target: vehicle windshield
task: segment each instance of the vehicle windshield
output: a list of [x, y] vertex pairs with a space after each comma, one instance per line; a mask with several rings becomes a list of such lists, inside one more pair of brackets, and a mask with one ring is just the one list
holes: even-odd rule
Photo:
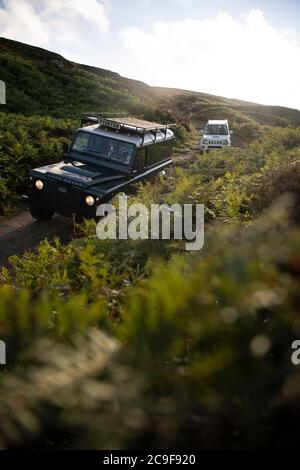
[[135, 146], [132, 144], [99, 135], [91, 134], [87, 132], [78, 132], [75, 138], [72, 146], [72, 150], [79, 152], [86, 153], [84, 152], [92, 153], [106, 160], [109, 160], [123, 164], [128, 165], [131, 161], [135, 151]]
[[210, 124], [212, 125], [207, 125], [206, 128], [205, 133], [211, 135], [228, 135], [228, 129], [226, 125], [216, 124]]

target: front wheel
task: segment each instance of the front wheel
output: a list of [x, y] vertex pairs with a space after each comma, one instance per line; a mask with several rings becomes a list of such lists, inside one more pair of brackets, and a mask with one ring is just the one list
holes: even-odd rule
[[54, 212], [43, 208], [35, 203], [29, 202], [29, 211], [32, 217], [40, 221], [46, 221], [50, 219], [51, 219], [54, 214]]

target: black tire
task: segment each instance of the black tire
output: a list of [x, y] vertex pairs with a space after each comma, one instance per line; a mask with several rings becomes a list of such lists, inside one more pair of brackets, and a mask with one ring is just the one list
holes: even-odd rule
[[38, 205], [31, 202], [29, 204], [29, 211], [32, 217], [40, 221], [46, 221], [50, 219], [51, 219], [54, 214], [54, 212], [43, 208]]

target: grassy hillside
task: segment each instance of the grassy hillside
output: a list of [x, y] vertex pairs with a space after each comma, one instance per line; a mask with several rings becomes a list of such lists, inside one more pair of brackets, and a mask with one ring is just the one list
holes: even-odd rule
[[[124, 110], [140, 115], [154, 115], [164, 114], [166, 110], [175, 117], [191, 121], [198, 127], [202, 126], [208, 118], [229, 118], [233, 128], [238, 129], [242, 124], [250, 129], [250, 138], [256, 136], [260, 125], [275, 126], [300, 125], [300, 111], [274, 106], [264, 106], [237, 100], [224, 98], [207, 94], [181, 90], [152, 87], [142, 82], [125, 78], [114, 72], [94, 67], [74, 63], [67, 60], [57, 54], [38, 48], [0, 37], [0, 77], [7, 83], [7, 104], [4, 110], [11, 112], [29, 114], [49, 114], [54, 117], [78, 117], [81, 112], [100, 110]], [[246, 130], [240, 134], [242, 138], [247, 136]]]
[[7, 111], [28, 114], [46, 114], [56, 117], [78, 117], [83, 112], [97, 110], [126, 110], [134, 113], [143, 114], [159, 104], [163, 105], [165, 100], [159, 103], [159, 97], [145, 84], [135, 81], [126, 79], [113, 72], [73, 63], [56, 54], [34, 47], [1, 38], [0, 43], [1, 60], [0, 65], [0, 76], [7, 84], [7, 104], [5, 108]]
[[233, 145], [242, 146], [254, 138], [259, 136], [262, 132], [270, 127], [300, 126], [300, 111], [298, 110], [275, 106], [265, 106], [239, 100], [224, 98], [207, 94], [188, 91], [171, 89], [157, 88], [157, 91], [163, 96], [172, 102], [172, 110], [183, 117], [197, 128], [203, 128], [208, 119], [228, 119], [232, 130], [234, 131], [233, 141]]

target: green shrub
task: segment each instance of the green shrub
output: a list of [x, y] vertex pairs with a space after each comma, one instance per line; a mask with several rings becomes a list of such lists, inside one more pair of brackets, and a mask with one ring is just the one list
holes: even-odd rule
[[[81, 293], [70, 298], [52, 297], [42, 290], [34, 299], [28, 290], [13, 290], [4, 285], [0, 292], [0, 331], [13, 355], [10, 371], [0, 379], [1, 403], [0, 432], [2, 447], [59, 448], [138, 448], [188, 448], [221, 448], [284, 447], [298, 445], [295, 428], [299, 415], [299, 376], [291, 361], [291, 343], [299, 337], [300, 327], [298, 317], [299, 291], [299, 230], [290, 225], [284, 200], [278, 206], [242, 232], [239, 225], [223, 226], [214, 224], [209, 228], [207, 244], [202, 252], [174, 256], [167, 264], [153, 259], [148, 265], [149, 277], [140, 280], [127, 292], [121, 322], [113, 330], [122, 343], [120, 351], [117, 342], [98, 332], [89, 333], [90, 325], [102, 325], [101, 319], [107, 316], [107, 304], [91, 302]], [[87, 263], [91, 284], [100, 275], [89, 270], [93, 263]]]
[[93, 304], [88, 304], [86, 295], [83, 293], [76, 294], [71, 298], [66, 301], [61, 299], [59, 295], [51, 295], [44, 290], [38, 298], [34, 299], [28, 289], [20, 289], [16, 290], [5, 284], [0, 287], [0, 331], [1, 339], [5, 341], [7, 348], [7, 363], [9, 368], [22, 362], [22, 355], [37, 338], [41, 336], [47, 336], [56, 339], [65, 340], [69, 339], [76, 333], [84, 333], [90, 327], [94, 325], [101, 324], [101, 319], [105, 318], [106, 312], [106, 307], [104, 302], [96, 299]]
[[[62, 149], [63, 143], [69, 143], [76, 126], [75, 121], [65, 120], [55, 120], [49, 117], [26, 117], [22, 115], [17, 115], [4, 113], [0, 113], [0, 169], [1, 195], [0, 214], [8, 210], [18, 203], [21, 195], [27, 191], [27, 181], [28, 173], [31, 168], [53, 163], [60, 160], [62, 156]], [[5, 194], [2, 188], [5, 183]]]
[[[222, 447], [283, 446], [293, 442], [293, 427], [289, 425], [290, 417], [299, 417], [299, 377], [291, 361], [291, 344], [299, 335], [298, 307], [299, 297], [299, 255], [300, 240], [298, 230], [286, 230], [286, 218], [280, 218], [276, 210], [243, 233], [237, 228], [209, 231], [209, 240], [203, 253], [183, 258], [174, 258], [169, 265], [156, 265], [150, 278], [132, 290], [119, 330], [119, 337], [131, 353], [132, 363], [144, 370], [151, 386], [152, 399], [163, 400], [165, 412], [159, 415], [154, 445], [177, 447]], [[286, 431], [276, 434], [276, 426], [283, 426]]]
[[186, 127], [181, 124], [177, 124], [175, 130], [175, 136], [178, 144], [182, 144], [184, 143], [188, 140], [189, 136], [189, 132], [186, 128]]

